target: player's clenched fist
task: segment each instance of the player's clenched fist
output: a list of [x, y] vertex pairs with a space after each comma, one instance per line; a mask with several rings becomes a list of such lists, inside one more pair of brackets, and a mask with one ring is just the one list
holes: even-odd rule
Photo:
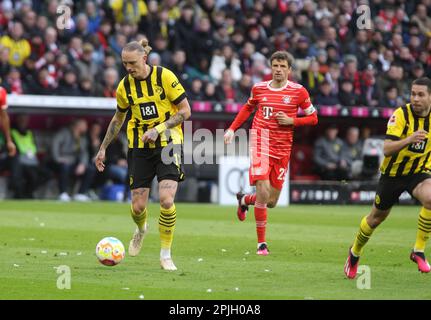
[[412, 143], [416, 143], [425, 140], [427, 138], [428, 132], [424, 130], [419, 130], [415, 132], [410, 136], [410, 142]]
[[103, 172], [105, 167], [104, 161], [105, 159], [105, 150], [101, 149], [100, 149], [97, 154], [95, 158], [95, 163], [96, 167], [99, 172]]
[[224, 143], [226, 144], [230, 144], [232, 141], [234, 137], [234, 131], [230, 129], [229, 129], [225, 132], [224, 137]]

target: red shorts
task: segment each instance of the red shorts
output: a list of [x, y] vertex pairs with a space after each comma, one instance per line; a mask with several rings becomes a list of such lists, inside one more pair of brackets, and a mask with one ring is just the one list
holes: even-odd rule
[[249, 177], [250, 185], [254, 186], [258, 180], [269, 180], [272, 187], [281, 190], [283, 186], [287, 172], [288, 165], [290, 158], [290, 156], [279, 159], [270, 157], [254, 158], [252, 157], [251, 161], [251, 165], [249, 171]]

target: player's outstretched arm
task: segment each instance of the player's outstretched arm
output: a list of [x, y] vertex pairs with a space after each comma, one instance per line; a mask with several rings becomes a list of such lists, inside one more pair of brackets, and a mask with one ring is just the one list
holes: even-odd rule
[[247, 103], [242, 106], [242, 107], [240, 111], [237, 115], [232, 123], [226, 132], [225, 131], [224, 140], [225, 144], [230, 144], [232, 141], [234, 136], [234, 132], [247, 120], [254, 110], [255, 106]]
[[106, 150], [109, 145], [112, 141], [118, 134], [125, 120], [126, 116], [126, 112], [122, 112], [116, 111], [116, 112], [111, 121], [109, 125], [103, 141], [95, 158], [95, 165], [99, 172], [103, 171], [105, 167], [104, 163]]

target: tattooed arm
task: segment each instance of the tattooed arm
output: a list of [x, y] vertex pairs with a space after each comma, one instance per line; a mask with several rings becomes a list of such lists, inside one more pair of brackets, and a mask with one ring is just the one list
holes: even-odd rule
[[95, 164], [99, 172], [103, 172], [105, 167], [104, 163], [105, 157], [105, 153], [107, 148], [112, 141], [118, 134], [125, 120], [127, 113], [123, 112], [116, 111], [116, 112], [111, 121], [109, 125], [103, 141], [96, 156], [95, 160]]
[[182, 123], [186, 120], [191, 116], [191, 109], [187, 98], [184, 98], [177, 106], [178, 112], [163, 123], [147, 131], [142, 138], [143, 142], [155, 142], [159, 134], [166, 130], [177, 126]]

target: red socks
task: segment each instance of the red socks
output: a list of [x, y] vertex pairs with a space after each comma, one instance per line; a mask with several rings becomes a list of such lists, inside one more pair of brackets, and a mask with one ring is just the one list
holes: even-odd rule
[[254, 211], [256, 223], [256, 229], [258, 241], [258, 243], [266, 242], [265, 237], [266, 232], [267, 214], [267, 205], [256, 202], [254, 207]]

